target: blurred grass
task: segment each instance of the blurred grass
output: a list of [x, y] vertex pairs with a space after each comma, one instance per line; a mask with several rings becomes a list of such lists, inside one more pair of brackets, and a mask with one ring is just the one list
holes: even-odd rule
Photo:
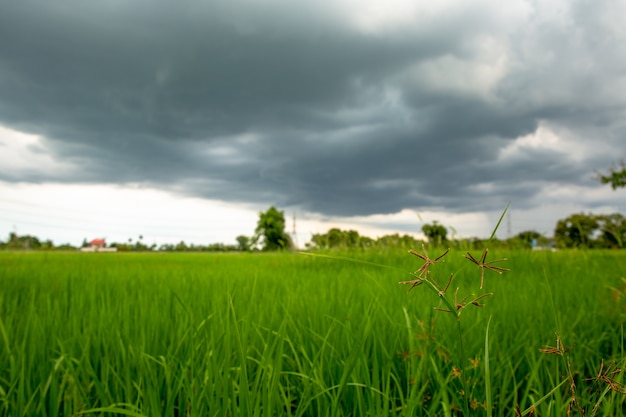
[[[540, 348], [555, 344], [555, 331], [561, 336], [576, 374], [580, 398], [589, 409], [604, 386], [583, 379], [597, 375], [601, 361], [618, 360], [623, 368], [624, 299], [614, 295], [623, 283], [626, 253], [617, 251], [505, 252], [491, 251], [488, 259], [509, 258], [502, 265], [512, 269], [502, 276], [485, 271], [485, 290], [494, 293], [482, 308], [467, 307], [462, 316], [465, 350], [472, 363], [455, 364], [457, 336], [453, 315], [432, 309], [440, 304], [434, 293], [397, 284], [420, 266], [419, 260], [403, 251], [385, 253], [347, 252], [340, 256], [391, 266], [385, 269], [364, 263], [295, 254], [172, 254], [0, 253], [0, 416], [42, 416], [92, 414], [231, 416], [457, 415], [463, 395], [453, 367], [464, 368], [476, 415], [486, 415], [484, 355], [486, 322], [491, 318], [489, 333], [490, 384], [494, 415], [510, 415], [517, 404], [524, 410], [563, 381], [565, 370], [559, 357], [538, 352]], [[432, 267], [433, 276], [443, 284], [452, 271], [461, 295], [478, 285], [480, 270], [453, 250], [442, 263]], [[538, 415], [564, 415], [570, 395], [567, 384], [538, 407]], [[621, 415], [624, 411], [624, 397], [611, 391], [602, 402], [601, 415]]]

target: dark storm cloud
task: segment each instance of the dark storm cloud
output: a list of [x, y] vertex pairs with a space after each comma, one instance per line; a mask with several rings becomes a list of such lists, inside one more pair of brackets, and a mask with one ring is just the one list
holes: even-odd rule
[[[494, 209], [512, 201], [531, 201], [541, 190], [541, 184], [575, 184], [588, 180], [590, 172], [624, 156], [609, 150], [623, 145], [626, 102], [618, 87], [625, 87], [626, 58], [618, 52], [626, 37], [612, 10], [613, 2], [523, 3], [509, 9], [482, 1], [474, 7], [464, 2], [424, 19], [418, 10], [415, 22], [368, 26], [353, 17], [368, 7], [339, 2], [320, 3], [255, 2], [3, 2], [0, 12], [0, 125], [39, 135], [56, 158], [80, 168], [82, 182], [147, 183], [198, 196], [234, 201], [296, 206], [329, 215], [361, 215], [396, 212], [404, 208], [442, 208], [455, 211]], [[516, 139], [536, 133], [540, 126], [569, 132], [560, 149], [526, 145], [504, 152]], [[51, 172], [32, 181], [77, 181], [76, 176]], [[590, 136], [606, 145], [607, 151], [584, 154]]]

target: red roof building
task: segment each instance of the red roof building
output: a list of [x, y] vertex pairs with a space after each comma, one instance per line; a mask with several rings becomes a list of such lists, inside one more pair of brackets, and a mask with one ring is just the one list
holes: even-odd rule
[[105, 239], [96, 238], [92, 240], [88, 243], [89, 245], [80, 249], [83, 252], [116, 252], [118, 248], [114, 247], [107, 248], [106, 245]]
[[92, 247], [98, 248], [102, 248], [106, 246], [106, 243], [104, 239], [94, 239], [88, 243]]

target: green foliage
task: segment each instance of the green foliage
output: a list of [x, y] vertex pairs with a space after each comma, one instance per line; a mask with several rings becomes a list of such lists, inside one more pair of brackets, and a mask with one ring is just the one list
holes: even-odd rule
[[137, 251], [142, 252], [155, 250], [157, 246], [156, 244], [148, 245], [142, 241], [143, 236], [139, 236], [139, 238], [133, 243], [132, 239], [129, 239], [127, 243], [119, 243], [115, 242], [110, 244], [108, 247], [115, 248], [119, 251], [125, 252], [128, 251]]
[[380, 249], [385, 248], [406, 248], [417, 247], [423, 243], [422, 241], [418, 240], [411, 236], [407, 235], [401, 235], [397, 234], [384, 235], [376, 240], [376, 248]]
[[545, 236], [534, 230], [528, 230], [519, 233], [513, 237], [505, 241], [500, 243], [500, 246], [504, 245], [505, 246], [512, 249], [519, 249], [526, 248], [524, 249], [535, 248], [533, 249], [549, 248], [554, 246], [554, 239]]
[[262, 240], [262, 247], [264, 251], [274, 251], [292, 248], [292, 243], [290, 237], [285, 231], [285, 221], [284, 212], [277, 210], [273, 205], [265, 212], [259, 212], [259, 218], [255, 232], [255, 241]]
[[626, 241], [626, 219], [620, 213], [614, 213], [614, 214], [598, 216], [598, 219], [600, 223], [600, 231], [601, 233], [597, 240], [598, 242], [597, 246], [604, 248], [623, 248]]
[[7, 249], [23, 249], [27, 250], [32, 249], [40, 249], [42, 245], [40, 241], [37, 237], [28, 235], [20, 236], [13, 232], [11, 232], [9, 236], [9, 240], [7, 242], [2, 244], [2, 248]]
[[42, 250], [65, 249], [76, 249], [66, 244], [56, 248], [51, 240], [41, 240], [35, 236], [27, 235], [20, 236], [13, 232], [10, 232], [8, 242], [0, 242], [0, 249], [9, 250]]
[[422, 226], [422, 230], [425, 236], [427, 237], [430, 244], [438, 246], [445, 244], [447, 240], [447, 229], [442, 225], [438, 224], [438, 222], [434, 220], [433, 224], [425, 224]]
[[573, 214], [566, 218], [558, 221], [554, 234], [557, 247], [564, 248], [623, 248], [626, 237], [626, 221], [622, 215], [618, 213], [607, 215], [599, 215], [579, 213], [580, 214]]
[[535, 240], [535, 242], [542, 238], [542, 235], [538, 232], [534, 230], [531, 230], [527, 231], [523, 231], [516, 235], [517, 238], [528, 245], [529, 247]]
[[[319, 249], [340, 248], [354, 248], [361, 247], [362, 243], [362, 238], [357, 231], [352, 230], [344, 231], [337, 228], [330, 228], [326, 234], [313, 234], [311, 238], [311, 246]], [[367, 244], [365, 240], [363, 244]]]
[[565, 219], [559, 220], [556, 226], [554, 234], [557, 246], [563, 248], [581, 248], [591, 247], [594, 233], [599, 229], [599, 223], [596, 215], [580, 213], [571, 215]]
[[253, 245], [253, 239], [250, 237], [244, 235], [240, 235], [236, 237], [237, 245], [237, 250], [245, 252], [251, 250]]
[[[237, 246], [233, 245], [228, 245], [221, 243], [213, 243], [206, 245], [188, 244], [183, 241], [178, 242], [180, 243], [174, 244], [163, 244], [158, 247], [158, 250], [164, 252], [230, 252], [239, 250]], [[151, 250], [156, 247], [152, 246]]]
[[358, 232], [354, 230], [349, 230], [345, 231], [337, 228], [331, 228], [327, 233], [321, 234], [312, 234], [311, 243], [307, 245], [309, 249], [353, 249], [357, 248], [364, 249], [372, 249], [377, 250], [383, 248], [409, 248], [419, 246], [422, 242], [407, 234], [403, 235], [395, 234], [385, 235], [375, 239], [365, 236], [360, 236]]
[[599, 177], [601, 184], [610, 184], [613, 189], [621, 188], [626, 187], [626, 166], [623, 161], [620, 165], [620, 169], [612, 167], [609, 170], [609, 174], [605, 175], [600, 174]]

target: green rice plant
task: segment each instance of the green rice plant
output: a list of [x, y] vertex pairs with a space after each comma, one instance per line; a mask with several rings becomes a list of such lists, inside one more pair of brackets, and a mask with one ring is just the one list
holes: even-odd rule
[[[604, 365], [604, 358], [601, 359], [597, 376], [584, 378], [581, 373], [573, 370], [570, 355], [571, 346], [566, 348], [557, 329], [555, 346], [545, 346], [538, 351], [544, 354], [554, 355], [562, 359], [561, 363], [555, 363], [555, 375], [561, 375], [562, 381], [548, 394], [557, 393], [557, 389], [566, 383], [569, 389], [569, 395], [565, 401], [565, 411], [568, 416], [575, 412], [583, 416], [595, 416], [609, 392], [613, 393], [611, 400], [615, 400], [615, 395], [626, 395], [626, 388], [621, 381], [625, 360], [623, 356], [623, 335], [621, 344], [622, 360], [612, 360], [605, 370]], [[548, 282], [546, 287], [550, 296], [555, 322], [558, 328], [562, 326], [552, 294], [551, 287]], [[517, 410], [517, 416], [532, 415], [536, 407], [548, 396], [544, 396], [541, 401], [537, 402], [523, 412]], [[596, 363], [591, 360], [588, 366], [593, 367]], [[581, 393], [581, 386], [583, 386], [585, 392]], [[623, 334], [623, 323], [620, 330]]]
[[[614, 372], [623, 368], [623, 320], [612, 291], [620, 286], [626, 264], [626, 251], [576, 251], [542, 252], [493, 250], [496, 259], [507, 258], [508, 279], [493, 279], [485, 272], [484, 292], [493, 292], [486, 307], [461, 309], [465, 365], [458, 364], [458, 332], [454, 314], [432, 308], [449, 309], [431, 289], [432, 301], [424, 302], [416, 289], [407, 298], [406, 289], [395, 285], [399, 271], [414, 270], [415, 256], [390, 250], [384, 254], [364, 251], [338, 253], [343, 258], [356, 258], [361, 262], [346, 262], [326, 257], [289, 254], [113, 254], [0, 252], [0, 416], [124, 415], [139, 416], [323, 416], [374, 415], [397, 416], [457, 416], [463, 414], [461, 368], [465, 377], [471, 415], [487, 415], [489, 382], [493, 415], [514, 415], [514, 408], [542, 415], [565, 415], [572, 395], [563, 356], [538, 351], [554, 343], [555, 330], [564, 343], [576, 384], [576, 395], [588, 415], [609, 415], [623, 415], [623, 396], [607, 386], [624, 384], [623, 374]], [[439, 274], [441, 267], [456, 274], [446, 294], [454, 304], [454, 292], [481, 294], [479, 267], [453, 251], [431, 268], [431, 277], [445, 286], [450, 273]]]

